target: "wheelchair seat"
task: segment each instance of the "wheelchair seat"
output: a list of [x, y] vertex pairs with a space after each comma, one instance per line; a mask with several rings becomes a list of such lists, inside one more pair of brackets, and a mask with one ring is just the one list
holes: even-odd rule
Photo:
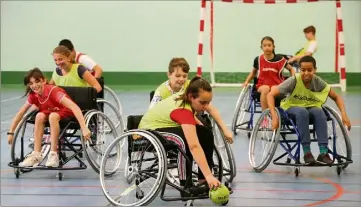
[[150, 100], [151, 102], [154, 96], [155, 92], [155, 91], [154, 90], [150, 92]]

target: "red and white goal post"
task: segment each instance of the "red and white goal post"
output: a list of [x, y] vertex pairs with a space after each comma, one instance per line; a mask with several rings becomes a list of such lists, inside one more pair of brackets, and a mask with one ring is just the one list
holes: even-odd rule
[[[202, 76], [203, 72], [209, 72], [210, 76], [209, 79], [213, 87], [239, 87], [243, 84], [239, 83], [227, 83], [217, 82], [216, 79], [214, 69], [214, 44], [213, 40], [214, 26], [214, 9], [213, 0], [201, 0], [201, 4], [200, 23], [199, 32], [197, 66], [197, 75]], [[336, 25], [335, 54], [335, 73], [339, 75], [339, 79], [329, 85], [333, 87], [341, 88], [342, 91], [346, 91], [346, 68], [345, 53], [344, 36], [342, 16], [341, 5], [341, 0], [328, 0], [330, 1], [334, 1], [336, 6], [335, 14], [336, 16]], [[243, 6], [239, 3], [250, 4], [259, 4], [261, 3], [266, 4], [270, 7], [275, 4], [283, 3], [287, 4], [306, 3], [321, 3], [326, 0], [222, 0], [218, 3], [232, 4], [230, 3], [238, 3], [237, 6]], [[202, 61], [204, 49], [204, 35], [206, 22], [207, 8], [207, 3], [210, 3], [210, 20], [209, 24], [210, 26], [209, 41], [210, 50], [209, 52], [211, 61], [209, 70], [204, 70], [202, 67]], [[248, 32], [252, 32], [249, 29]]]

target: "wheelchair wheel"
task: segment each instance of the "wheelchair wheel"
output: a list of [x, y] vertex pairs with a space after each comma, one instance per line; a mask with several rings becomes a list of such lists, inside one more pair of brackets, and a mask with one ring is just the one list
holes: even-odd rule
[[[332, 121], [327, 123], [331, 126], [328, 127], [329, 139], [329, 149], [333, 152], [328, 154], [331, 156], [331, 159], [335, 158], [335, 163], [340, 163], [345, 160], [346, 157], [349, 160], [353, 159], [352, 158], [352, 150], [351, 143], [347, 130], [343, 124], [343, 123], [340, 117], [336, 111], [330, 107], [326, 106], [322, 107], [328, 112], [330, 117]], [[339, 169], [345, 169], [348, 165], [349, 164], [345, 164]], [[344, 159], [340, 158], [343, 157]]]
[[[150, 132], [141, 130], [131, 130], [121, 135], [112, 142], [106, 150], [100, 165], [100, 181], [103, 193], [112, 206], [145, 206], [152, 202], [165, 184], [167, 165], [167, 159], [165, 150], [160, 140]], [[122, 146], [119, 156], [122, 162], [111, 177], [106, 178], [105, 173], [107, 164], [109, 161], [109, 154], [116, 148], [118, 148]]]
[[[110, 102], [104, 99], [97, 99], [97, 103], [103, 105], [103, 110], [106, 116], [110, 118], [114, 125], [115, 129], [116, 129], [118, 134], [120, 134], [124, 132], [125, 127], [121, 114], [115, 106]], [[107, 133], [111, 133], [111, 130], [109, 126], [105, 125], [105, 129], [104, 129]]]
[[[33, 151], [34, 129], [34, 124], [32, 123], [28, 123], [33, 117], [36, 114], [37, 110], [30, 112], [24, 116], [20, 122], [15, 130], [14, 135], [13, 143], [11, 147], [11, 156], [12, 164], [17, 165], [25, 159], [25, 157]], [[42, 147], [42, 157], [45, 158], [48, 154], [50, 151], [50, 139], [45, 139], [43, 140]], [[32, 170], [24, 169], [20, 169], [21, 172], [27, 172]], [[44, 135], [44, 137], [48, 137], [48, 135]]]
[[123, 114], [122, 109], [121, 103], [117, 96], [115, 92], [107, 86], [104, 86], [104, 99], [112, 103], [116, 107], [120, 114]]
[[247, 85], [249, 86], [242, 88], [242, 89], [238, 98], [236, 105], [232, 122], [232, 130], [236, 136], [238, 132], [238, 129], [237, 129], [240, 124], [244, 123], [244, 119], [247, 112], [249, 112], [251, 101], [251, 99], [250, 94], [252, 90], [252, 86], [251, 85]]
[[[86, 158], [91, 166], [95, 172], [99, 173], [100, 163], [106, 149], [115, 139], [118, 135], [117, 131], [114, 126], [111, 120], [103, 113], [96, 110], [92, 110], [85, 114], [85, 119], [86, 125], [91, 132], [91, 139], [85, 142], [82, 136], [82, 145], [84, 152]], [[118, 156], [120, 152], [116, 150], [108, 153], [108, 155], [112, 159], [114, 163], [119, 164], [120, 160], [119, 156]], [[118, 165], [114, 165], [116, 166], [104, 173], [108, 176], [114, 173]], [[112, 133], [107, 133], [107, 130], [104, 130], [105, 126], [108, 126]]]
[[[269, 109], [264, 110], [260, 116], [252, 132], [249, 145], [249, 162], [256, 172], [261, 172], [267, 168], [273, 157], [277, 148], [279, 142], [280, 136], [281, 117], [278, 109], [276, 107], [276, 112], [279, 119], [279, 127], [277, 130], [273, 131], [271, 127], [271, 115]], [[256, 152], [256, 145], [258, 141], [265, 142], [262, 146], [267, 145], [263, 149], [257, 150], [260, 152]], [[260, 161], [256, 161], [257, 156], [261, 157]], [[257, 155], [261, 152], [264, 153], [261, 155]]]
[[232, 149], [230, 145], [226, 140], [222, 132], [219, 127], [214, 120], [213, 118], [212, 121], [212, 125], [215, 141], [215, 146], [217, 146], [217, 148], [220, 154], [223, 164], [223, 175], [227, 180], [227, 181], [231, 183], [236, 176], [237, 172], [235, 160], [234, 155]]

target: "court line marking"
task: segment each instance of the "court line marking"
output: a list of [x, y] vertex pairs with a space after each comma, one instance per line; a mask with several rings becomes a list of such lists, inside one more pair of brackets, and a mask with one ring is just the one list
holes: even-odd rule
[[14, 100], [19, 99], [23, 96], [17, 96], [15, 97], [10, 98], [2, 100], [1, 99], [1, 103], [2, 103]]

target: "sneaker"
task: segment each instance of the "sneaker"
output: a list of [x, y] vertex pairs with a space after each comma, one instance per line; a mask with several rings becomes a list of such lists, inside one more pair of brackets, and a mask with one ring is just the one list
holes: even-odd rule
[[314, 159], [314, 157], [311, 152], [307, 152], [304, 156], [304, 160], [305, 164], [313, 164], [317, 161]]
[[58, 167], [59, 165], [59, 160], [57, 152], [50, 152], [48, 156], [48, 161], [47, 159], [46, 166], [49, 167]]
[[19, 165], [21, 167], [34, 167], [40, 164], [42, 160], [42, 154], [39, 152], [37, 152], [33, 151], [32, 153], [27, 156], [26, 157], [23, 162], [20, 162]]
[[332, 164], [333, 162], [328, 153], [323, 153], [319, 155], [317, 159], [317, 161], [323, 164]]

